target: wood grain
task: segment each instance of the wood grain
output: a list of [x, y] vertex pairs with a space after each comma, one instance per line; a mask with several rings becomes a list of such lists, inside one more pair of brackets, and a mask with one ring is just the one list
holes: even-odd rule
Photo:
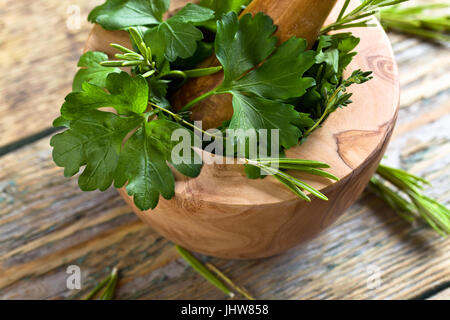
[[[334, 222], [359, 196], [375, 171], [387, 145], [396, 119], [399, 94], [397, 69], [388, 39], [380, 26], [368, 29], [357, 29], [353, 32], [361, 38], [359, 53], [350, 66], [347, 74], [358, 69], [373, 71], [374, 79], [366, 84], [351, 88], [354, 104], [333, 114], [321, 129], [317, 130], [304, 144], [286, 151], [289, 157], [322, 161], [330, 164], [332, 173], [342, 179], [337, 183], [296, 173], [298, 177], [322, 191], [329, 198], [328, 203], [314, 197], [311, 204], [299, 199], [273, 177], [251, 181], [244, 175], [243, 167], [205, 163], [201, 175], [195, 179], [180, 177], [177, 181], [174, 199], [167, 201], [161, 197], [157, 208], [153, 211], [142, 212], [135, 207], [132, 200], [124, 190], [119, 191], [140, 217], [168, 239], [191, 250], [214, 256], [239, 259], [265, 257], [280, 253], [294, 246], [309, 240]], [[87, 41], [87, 48], [103, 51], [108, 47], [114, 33], [108, 32], [108, 36], [102, 37], [106, 32], [95, 29]], [[267, 5], [266, 1], [258, 1], [262, 8], [273, 10], [282, 16], [277, 7]], [[309, 3], [302, 0], [289, 4], [290, 8], [294, 5]], [[333, 12], [331, 19], [340, 12], [339, 4]], [[224, 104], [215, 105], [215, 110], [221, 110]], [[350, 5], [356, 8], [357, 0]], [[334, 6], [331, 0], [327, 8]], [[283, 31], [290, 32], [292, 26]], [[214, 113], [214, 118], [221, 117]], [[204, 153], [205, 159], [210, 155]]]
[[[199, 276], [177, 256], [172, 245], [138, 220], [115, 191], [84, 193], [79, 190], [75, 179], [64, 179], [61, 168], [56, 168], [50, 158], [49, 139], [43, 139], [0, 158], [0, 299], [71, 299], [80, 297], [94, 287], [95, 283], [107, 275], [111, 267], [120, 265], [121, 277], [117, 299], [224, 299], [224, 295]], [[450, 242], [435, 235], [428, 227], [406, 224], [373, 195], [365, 194], [334, 225], [308, 244], [273, 258], [253, 261], [227, 261], [215, 258], [210, 260], [239, 284], [245, 286], [258, 298], [271, 299], [406, 299], [419, 297], [438, 288], [445, 288], [450, 283], [449, 264]], [[433, 185], [427, 193], [450, 206], [450, 140], [449, 125], [450, 82], [441, 91], [426, 92], [430, 87], [437, 87], [441, 77], [434, 78], [427, 74], [416, 76], [427, 64], [442, 61], [441, 66], [433, 71], [442, 74], [448, 73], [450, 65], [445, 63], [447, 55], [445, 47], [410, 39], [402, 35], [390, 34], [399, 63], [402, 91], [415, 95], [410, 104], [403, 103], [386, 161], [421, 175], [432, 181]], [[48, 127], [47, 115], [59, 108], [59, 103], [45, 103], [40, 107], [42, 111], [30, 126], [10, 129], [23, 137]], [[80, 265], [82, 272], [82, 291], [66, 289], [66, 267], [71, 264]], [[375, 264], [382, 270], [381, 287], [375, 290], [366, 289], [367, 267]], [[11, 16], [23, 16], [24, 4], [16, 3], [7, 13]], [[15, 34], [2, 34], [2, 50], [7, 42], [13, 43]], [[34, 107], [29, 105], [21, 113], [15, 112], [16, 124]], [[16, 57], [18, 65], [15, 72], [24, 72], [25, 62]], [[41, 100], [41, 91], [32, 91], [29, 100]], [[86, 9], [90, 6], [91, 0], [73, 1]], [[61, 5], [61, 1], [49, 0], [40, 7]], [[37, 81], [43, 72], [30, 74], [29, 81]], [[443, 297], [448, 300], [448, 289], [431, 297]], [[14, 82], [12, 75], [6, 75], [1, 81]], [[19, 92], [9, 90], [10, 99], [19, 96]], [[3, 19], [6, 7], [1, 6], [0, 13]], [[65, 18], [65, 11], [59, 10], [57, 14]], [[32, 15], [37, 8], [29, 8], [28, 14]], [[429, 95], [429, 99], [420, 99], [421, 95]], [[2, 112], [1, 123], [6, 117]], [[430, 85], [422, 85], [422, 80]]]
[[65, 95], [71, 91], [71, 85], [73, 77], [77, 69], [77, 63], [83, 47], [87, 34], [91, 27], [86, 20], [87, 14], [92, 7], [102, 1], [85, 0], [63, 1], [25, 1], [3, 0], [0, 9], [0, 69], [9, 71], [0, 78], [0, 147], [37, 133], [51, 127], [52, 120], [60, 114], [58, 110], [64, 99]]

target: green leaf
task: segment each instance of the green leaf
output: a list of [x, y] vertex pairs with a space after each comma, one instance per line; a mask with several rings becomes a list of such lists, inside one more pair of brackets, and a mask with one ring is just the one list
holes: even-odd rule
[[204, 7], [211, 9], [215, 12], [215, 19], [202, 24], [204, 26], [212, 30], [216, 31], [216, 21], [222, 18], [222, 16], [226, 14], [231, 11], [232, 11], [238, 14], [251, 0], [219, 0], [221, 1], [213, 0], [201, 0], [199, 4]]
[[251, 14], [244, 15], [240, 21], [235, 13], [231, 12], [224, 16], [217, 24], [218, 29], [215, 44], [216, 56], [224, 68], [225, 78], [224, 82], [229, 83], [256, 66], [265, 59], [276, 49], [277, 38], [273, 36], [276, 28], [271, 18], [262, 13], [258, 13], [252, 18]]
[[106, 80], [107, 76], [111, 73], [119, 73], [122, 71], [118, 68], [104, 67], [100, 65], [100, 62], [107, 61], [109, 60], [107, 55], [102, 52], [88, 51], [82, 55], [79, 61], [78, 66], [82, 68], [77, 72], [73, 81], [73, 91], [81, 91], [83, 82], [88, 82], [91, 84], [104, 88], [106, 85]]
[[124, 71], [120, 73], [112, 73], [108, 75], [106, 82], [106, 88], [109, 93], [102, 88], [85, 82], [82, 86], [83, 91], [70, 93], [66, 98], [61, 110], [63, 117], [67, 119], [75, 119], [87, 111], [104, 107], [114, 107], [118, 113], [122, 115], [138, 114], [146, 111], [148, 100], [148, 86], [146, 80], [140, 76], [132, 77]]
[[185, 135], [190, 137], [190, 146], [194, 146], [194, 139], [199, 139], [193, 133], [193, 132], [174, 122], [165, 120], [159, 120], [157, 121], [151, 121], [147, 128], [147, 131], [151, 139], [155, 145], [164, 155], [167, 160], [181, 173], [186, 176], [194, 178], [200, 174], [202, 166], [202, 159], [191, 147], [188, 154], [181, 154], [172, 152], [173, 148], [178, 145], [179, 141], [172, 141], [172, 134], [177, 130], [182, 131]]
[[104, 28], [108, 30], [115, 30], [124, 29], [133, 26], [142, 26], [159, 24], [162, 20], [162, 16], [169, 9], [170, 0], [107, 0], [104, 4], [97, 7], [89, 14], [88, 19], [90, 22], [100, 24]]
[[307, 91], [305, 90], [316, 84], [313, 78], [302, 77], [305, 71], [309, 69], [314, 63], [315, 52], [311, 51], [306, 51], [306, 40], [297, 38], [293, 38], [283, 43], [267, 60], [262, 66], [244, 76], [243, 78], [231, 81], [227, 78], [219, 90], [228, 90], [250, 92], [262, 97], [269, 99], [287, 99], [301, 96]]
[[155, 208], [159, 200], [160, 193], [166, 199], [173, 198], [175, 185], [173, 174], [167, 164], [164, 155], [157, 149], [143, 129], [139, 129], [126, 143], [120, 157], [115, 175], [115, 188], [122, 188], [128, 180], [126, 188], [129, 195], [134, 197], [134, 202], [139, 209], [146, 210]]
[[161, 22], [156, 26], [146, 32], [144, 36], [144, 40], [147, 45], [151, 47], [157, 57], [157, 61], [162, 61], [162, 53], [164, 53], [166, 59], [172, 62], [178, 58], [187, 59], [194, 55], [197, 49], [197, 41], [203, 39], [203, 33], [192, 24], [212, 19], [215, 13], [211, 10], [194, 4], [188, 4], [175, 15], [169, 19]]
[[[174, 176], [167, 163], [179, 160], [181, 164], [173, 166], [184, 175], [195, 177], [199, 175], [202, 167], [201, 160], [195, 152], [188, 155], [183, 155], [175, 160], [172, 154], [172, 149], [178, 142], [171, 140], [172, 134], [177, 129], [188, 131], [181, 126], [171, 121], [165, 120], [154, 120], [145, 124], [145, 128], [139, 129], [126, 143], [120, 155], [117, 168], [115, 175], [115, 188], [123, 187], [127, 181], [128, 183], [126, 187], [128, 194], [134, 197], [134, 201], [137, 207], [142, 210], [154, 209], [158, 203], [160, 194], [166, 199], [170, 199], [174, 196], [175, 184]], [[194, 163], [195, 158], [200, 164]]]
[[[293, 106], [270, 100], [257, 97], [249, 97], [241, 94], [235, 93], [233, 97], [234, 114], [230, 123], [229, 128], [234, 129], [252, 130], [267, 129], [270, 142], [270, 129], [279, 129], [280, 144], [285, 148], [289, 148], [297, 144], [302, 132], [291, 122], [299, 116], [298, 112], [294, 110]], [[245, 142], [242, 137], [238, 137], [241, 143]]]
[[275, 28], [271, 19], [262, 13], [256, 14], [253, 19], [250, 15], [246, 15], [239, 21], [235, 13], [228, 13], [218, 24], [218, 31], [215, 44], [217, 57], [223, 66], [225, 75], [223, 83], [215, 89], [215, 93], [229, 93], [233, 95], [233, 103], [234, 113], [230, 123], [230, 129], [254, 130], [267, 129], [269, 139], [271, 129], [279, 130], [280, 140], [280, 145], [286, 148], [296, 145], [302, 133], [293, 123], [300, 120], [300, 116], [293, 106], [276, 100], [285, 100], [302, 96], [308, 88], [315, 84], [314, 79], [302, 76], [314, 64], [315, 52], [306, 50], [306, 43], [305, 39], [291, 38], [275, 50], [276, 39], [273, 35]]
[[166, 50], [165, 53], [166, 58], [170, 61], [175, 61], [177, 57], [185, 59], [191, 57], [195, 52], [197, 48], [197, 41], [203, 39], [203, 33], [191, 24], [174, 21], [165, 21], [156, 27], [160, 40], [164, 41]]
[[191, 23], [195, 23], [207, 21], [213, 19], [215, 15], [213, 10], [191, 3], [189, 3], [179, 11], [172, 17], [167, 21], [174, 22]]
[[142, 122], [142, 119], [138, 117], [122, 118], [112, 113], [93, 110], [86, 112], [76, 120], [71, 121], [69, 129], [52, 137], [50, 144], [53, 148], [53, 159], [58, 166], [65, 168], [64, 173], [66, 177], [74, 176], [82, 166], [86, 166], [83, 172], [79, 178], [79, 186], [84, 191], [92, 191], [98, 189], [102, 191], [107, 189], [111, 186], [118, 159], [121, 146], [123, 140], [128, 133]]

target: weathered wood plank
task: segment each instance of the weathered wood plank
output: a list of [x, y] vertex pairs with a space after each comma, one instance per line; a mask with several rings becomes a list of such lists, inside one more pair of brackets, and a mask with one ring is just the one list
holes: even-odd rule
[[[47, 138], [1, 158], [0, 165], [1, 202], [0, 209], [0, 298], [79, 298], [114, 266], [119, 266], [123, 272], [118, 298], [161, 299], [204, 298], [209, 299], [225, 297], [179, 259], [171, 244], [138, 221], [114, 191], [85, 193], [78, 190], [75, 179], [64, 179], [62, 170], [52, 165]], [[245, 286], [257, 297], [266, 299], [371, 298], [410, 298], [450, 280], [450, 240], [441, 238], [424, 226], [410, 226], [397, 217], [385, 205], [372, 195], [366, 194], [331, 228], [307, 245], [270, 259], [246, 261], [211, 260], [238, 283]], [[449, 204], [450, 194], [447, 182], [450, 176], [450, 138], [448, 133], [439, 129], [449, 125], [450, 116], [444, 112], [449, 107], [444, 103], [437, 103], [444, 98], [439, 96], [430, 101], [419, 103], [415, 108], [402, 110], [403, 115], [390, 150], [390, 160], [432, 180], [435, 188], [429, 192]], [[81, 292], [67, 290], [65, 286], [65, 269], [72, 264], [79, 265], [83, 272], [83, 288]], [[367, 289], [368, 267], [381, 268], [381, 287], [374, 290]], [[427, 119], [419, 123], [414, 119]]]
[[103, 1], [99, 0], [49, 1], [25, 1], [3, 0], [0, 10], [0, 69], [9, 71], [0, 78], [0, 147], [41, 131], [51, 126], [51, 122], [58, 114], [59, 108], [66, 94], [70, 92], [72, 79], [77, 69], [76, 65], [91, 26], [86, 20], [87, 14], [93, 7]]
[[[79, 191], [75, 179], [65, 179], [52, 162], [47, 138], [0, 158], [0, 299], [27, 298], [79, 298], [108, 273], [111, 267], [118, 266], [122, 273], [118, 298], [160, 299], [173, 298], [209, 299], [224, 298], [222, 294], [201, 278], [178, 257], [171, 244], [139, 221], [114, 191], [86, 193]], [[273, 299], [366, 298], [395, 299], [416, 297], [450, 281], [450, 240], [440, 238], [423, 225], [411, 226], [395, 216], [389, 208], [372, 195], [365, 194], [335, 225], [309, 244], [273, 258], [254, 261], [211, 260], [237, 282], [245, 286], [258, 298]], [[0, 66], [12, 72], [0, 79], [0, 147], [48, 128], [70, 86], [78, 58], [90, 25], [85, 20], [88, 11], [102, 0], [77, 0], [70, 4], [60, 1], [28, 3], [7, 0], [0, 10]], [[406, 168], [431, 180], [433, 185], [428, 194], [450, 204], [450, 138], [448, 129], [450, 125], [450, 94], [448, 76], [450, 65], [446, 48], [392, 33], [395, 53], [399, 61], [403, 91], [402, 106], [394, 140], [390, 146], [388, 162]], [[66, 288], [66, 267], [72, 264], [80, 265], [82, 272], [82, 291], [71, 291]], [[81, 30], [66, 29], [68, 8], [72, 4], [81, 6]], [[381, 287], [372, 290], [367, 288], [368, 267], [379, 267], [381, 274]], [[449, 299], [448, 289], [432, 297]], [[54, 58], [45, 59], [49, 47]]]
[[429, 300], [450, 300], [450, 288], [446, 289], [429, 298]]

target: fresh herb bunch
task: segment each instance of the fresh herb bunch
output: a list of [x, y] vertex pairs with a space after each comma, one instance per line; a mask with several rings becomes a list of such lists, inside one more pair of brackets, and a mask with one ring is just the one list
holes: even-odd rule
[[[142, 210], [156, 207], [160, 195], [167, 199], [173, 198], [175, 181], [169, 165], [188, 177], [198, 177], [202, 167], [199, 155], [192, 150], [173, 161], [172, 150], [177, 143], [171, 140], [172, 133], [180, 128], [188, 131], [194, 143], [197, 138], [193, 130], [208, 134], [189, 121], [189, 110], [198, 102], [214, 94], [232, 94], [234, 115], [221, 129], [279, 129], [281, 153], [297, 144], [314, 130], [319, 127], [331, 112], [350, 103], [347, 87], [355, 83], [362, 83], [370, 79], [369, 73], [356, 71], [346, 80], [342, 75], [356, 53], [352, 52], [360, 40], [348, 33], [321, 36], [312, 50], [306, 50], [306, 40], [294, 37], [277, 47], [277, 39], [274, 34], [276, 28], [269, 16], [259, 13], [252, 17], [249, 13], [239, 20], [237, 14], [250, 1], [246, 0], [214, 1], [202, 0], [199, 5], [189, 4], [165, 21], [163, 16], [169, 7], [169, 0], [109, 0], [91, 12], [88, 19], [110, 30], [125, 30], [129, 32], [133, 48], [126, 48], [117, 44], [111, 44], [118, 52], [112, 61], [103, 52], [86, 52], [79, 60], [80, 69], [74, 78], [73, 91], [66, 98], [61, 110], [61, 115], [53, 125], [67, 127], [66, 131], [52, 137], [53, 157], [56, 164], [65, 168], [65, 176], [72, 176], [85, 167], [79, 178], [80, 189], [87, 191], [108, 189], [113, 183], [118, 189], [126, 184], [127, 192], [133, 196], [136, 206]], [[307, 192], [327, 201], [325, 196], [317, 190], [287, 173], [288, 169], [338, 180], [334, 176], [322, 170], [327, 164], [313, 161], [290, 159], [244, 159], [249, 178], [261, 178], [264, 172], [272, 175], [302, 199], [310, 201]], [[169, 97], [189, 78], [210, 75], [223, 69], [225, 77], [222, 83], [212, 90], [190, 102], [178, 113], [172, 110]], [[218, 67], [199, 69], [194, 66], [213, 52], [221, 63]], [[248, 142], [237, 137], [235, 144]], [[273, 162], [280, 166], [278, 170], [272, 167]]]

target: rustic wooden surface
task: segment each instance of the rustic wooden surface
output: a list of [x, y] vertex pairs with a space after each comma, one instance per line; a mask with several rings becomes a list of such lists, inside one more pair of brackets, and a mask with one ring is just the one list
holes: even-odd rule
[[[68, 3], [54, 0], [34, 4], [7, 0], [0, 7], [0, 62], [4, 70], [12, 70], [0, 79], [0, 224], [0, 299], [36, 298], [43, 299], [79, 298], [87, 292], [116, 265], [121, 271], [118, 299], [223, 299], [223, 295], [198, 275], [179, 258], [171, 244], [139, 221], [115, 191], [84, 193], [78, 190], [76, 179], [64, 179], [61, 169], [52, 164], [48, 137], [40, 137], [39, 133], [46, 132], [66, 93], [70, 91], [70, 82], [89, 27], [84, 18], [95, 1], [75, 0], [71, 3], [82, 8], [82, 28], [76, 31], [66, 29]], [[367, 192], [332, 227], [308, 244], [271, 259], [244, 261], [210, 260], [259, 299], [347, 298], [352, 299], [450, 299], [450, 239], [443, 239], [421, 224], [411, 225], [398, 218], [385, 204]], [[401, 166], [434, 182], [429, 194], [450, 205], [450, 132], [450, 58], [447, 48], [392, 33], [391, 38], [400, 68], [402, 92], [399, 122], [389, 149], [387, 163]], [[80, 266], [82, 273], [82, 290], [71, 291], [66, 288], [66, 268], [73, 264]], [[369, 270], [380, 270], [381, 284], [377, 289], [368, 289]], [[45, 58], [50, 51], [53, 58]], [[26, 17], [28, 24], [20, 23]]]

